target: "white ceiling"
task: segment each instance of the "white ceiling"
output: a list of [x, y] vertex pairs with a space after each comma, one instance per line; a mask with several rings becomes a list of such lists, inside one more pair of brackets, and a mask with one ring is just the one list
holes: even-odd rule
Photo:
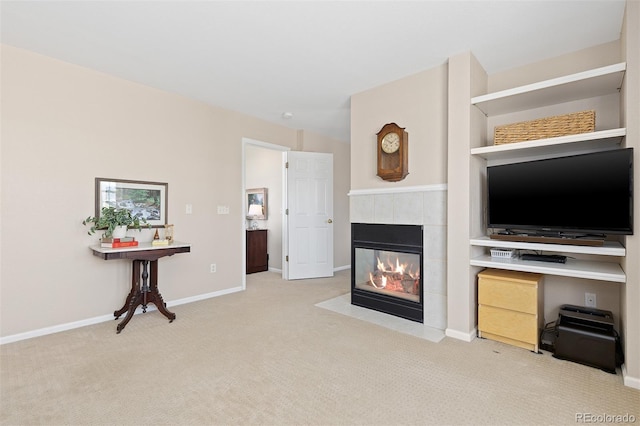
[[[624, 12], [624, 0], [405, 1], [55, 1], [2, 1], [0, 5], [2, 42], [228, 109], [237, 111], [297, 129], [310, 130], [348, 143], [350, 135], [350, 95], [445, 63], [450, 56], [471, 50], [489, 74], [618, 39]], [[281, 118], [286, 110], [295, 116], [287, 121]]]

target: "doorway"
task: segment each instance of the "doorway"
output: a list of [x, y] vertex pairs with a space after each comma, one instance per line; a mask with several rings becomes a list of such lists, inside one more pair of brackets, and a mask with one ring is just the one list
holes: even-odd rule
[[[283, 273], [283, 237], [284, 233], [283, 222], [284, 190], [285, 191], [283, 153], [291, 148], [247, 138], [242, 138], [243, 171], [243, 180], [242, 203], [243, 213], [241, 217], [243, 234], [253, 226], [258, 228], [267, 230], [267, 251], [269, 255], [269, 271]], [[248, 206], [246, 196], [246, 190], [253, 188], [266, 188], [268, 192], [268, 206], [266, 219], [247, 219]], [[243, 238], [242, 251], [243, 279], [242, 288], [246, 289], [246, 239]]]
[[[287, 147], [243, 138], [242, 153], [243, 157], [242, 230], [247, 236], [256, 229], [266, 229], [268, 254], [268, 270], [279, 271], [284, 280], [333, 276], [333, 154], [293, 151]], [[250, 187], [252, 193], [258, 192], [269, 193], [266, 217], [246, 219], [249, 209], [246, 193]], [[246, 290], [247, 258], [247, 238], [242, 238], [242, 257], [243, 273], [242, 288]]]

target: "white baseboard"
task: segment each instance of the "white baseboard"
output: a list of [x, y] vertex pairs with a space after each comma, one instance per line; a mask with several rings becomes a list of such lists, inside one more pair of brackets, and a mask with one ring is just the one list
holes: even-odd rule
[[[334, 268], [334, 272], [336, 272], [344, 270], [351, 269], [351, 265], [349, 264], [350, 265], [346, 265], [339, 267]], [[269, 272], [280, 273], [282, 273], [282, 270], [277, 268], [269, 267]]]
[[637, 389], [640, 389], [640, 378], [634, 377], [629, 376], [627, 372], [626, 366], [624, 363], [621, 367], [621, 370], [623, 378], [623, 383], [625, 386]]
[[11, 343], [32, 338], [43, 336], [86, 326], [108, 321], [113, 321], [114, 319], [113, 313], [73, 322], [43, 328], [26, 332], [8, 336], [0, 338], [0, 345]]
[[215, 297], [221, 296], [238, 292], [243, 291], [241, 287], [236, 287], [214, 292], [204, 294], [185, 298], [176, 300], [170, 302], [166, 302], [167, 306], [176, 306], [180, 305], [194, 302], [204, 300]]
[[464, 341], [469, 342], [473, 341], [476, 337], [478, 331], [474, 328], [471, 332], [467, 333], [448, 328], [445, 330], [445, 334], [448, 338], [449, 337]]
[[[99, 323], [110, 321], [115, 321], [112, 313], [91, 318], [39, 329], [17, 334], [4, 337], [0, 337], [0, 345], [6, 344], [28, 339], [56, 333]], [[168, 307], [181, 305], [220, 296], [237, 292], [242, 291], [242, 287], [236, 287], [219, 291], [171, 301], [165, 303]], [[147, 312], [157, 310], [154, 305], [148, 305]], [[142, 309], [139, 305], [134, 315], [142, 314]]]

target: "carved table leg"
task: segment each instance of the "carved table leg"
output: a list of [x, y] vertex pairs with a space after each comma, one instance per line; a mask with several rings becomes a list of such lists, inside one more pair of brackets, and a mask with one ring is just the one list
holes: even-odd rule
[[[126, 316], [117, 326], [117, 333], [121, 332], [132, 318], [138, 305], [142, 305], [143, 313], [146, 313], [148, 303], [154, 303], [159, 311], [172, 322], [176, 319], [176, 314], [167, 310], [163, 299], [159, 291], [157, 286], [158, 264], [157, 260], [150, 261], [146, 260], [133, 260], [132, 283], [132, 287], [123, 307], [113, 313], [117, 320], [124, 312], [128, 312]], [[147, 269], [150, 262], [150, 270]]]
[[148, 300], [147, 301], [147, 297], [149, 292], [148, 279], [149, 275], [147, 269], [149, 261], [143, 260], [139, 262], [141, 262], [143, 266], [142, 275], [142, 288], [141, 290], [143, 295], [142, 306], [143, 313], [146, 313]]
[[143, 295], [141, 291], [137, 288], [136, 294], [131, 300], [129, 304], [127, 314], [123, 320], [118, 324], [117, 329], [118, 335], [122, 331], [134, 315], [137, 306], [142, 303]]
[[114, 316], [116, 320], [124, 313], [128, 310], [131, 303], [139, 289], [140, 265], [140, 261], [134, 260], [132, 263], [132, 283], [131, 290], [127, 297], [123, 307], [118, 310], [114, 311]]
[[157, 286], [158, 266], [158, 261], [151, 261], [151, 277], [150, 282], [149, 301], [155, 304], [159, 312], [160, 312], [172, 322], [176, 318], [176, 314], [166, 309], [166, 306]]

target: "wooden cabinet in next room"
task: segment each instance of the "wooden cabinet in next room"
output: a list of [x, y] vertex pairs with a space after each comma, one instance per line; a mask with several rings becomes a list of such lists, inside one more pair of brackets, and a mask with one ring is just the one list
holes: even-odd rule
[[268, 270], [267, 234], [267, 229], [263, 229], [259, 230], [246, 230], [246, 274], [264, 271]]

